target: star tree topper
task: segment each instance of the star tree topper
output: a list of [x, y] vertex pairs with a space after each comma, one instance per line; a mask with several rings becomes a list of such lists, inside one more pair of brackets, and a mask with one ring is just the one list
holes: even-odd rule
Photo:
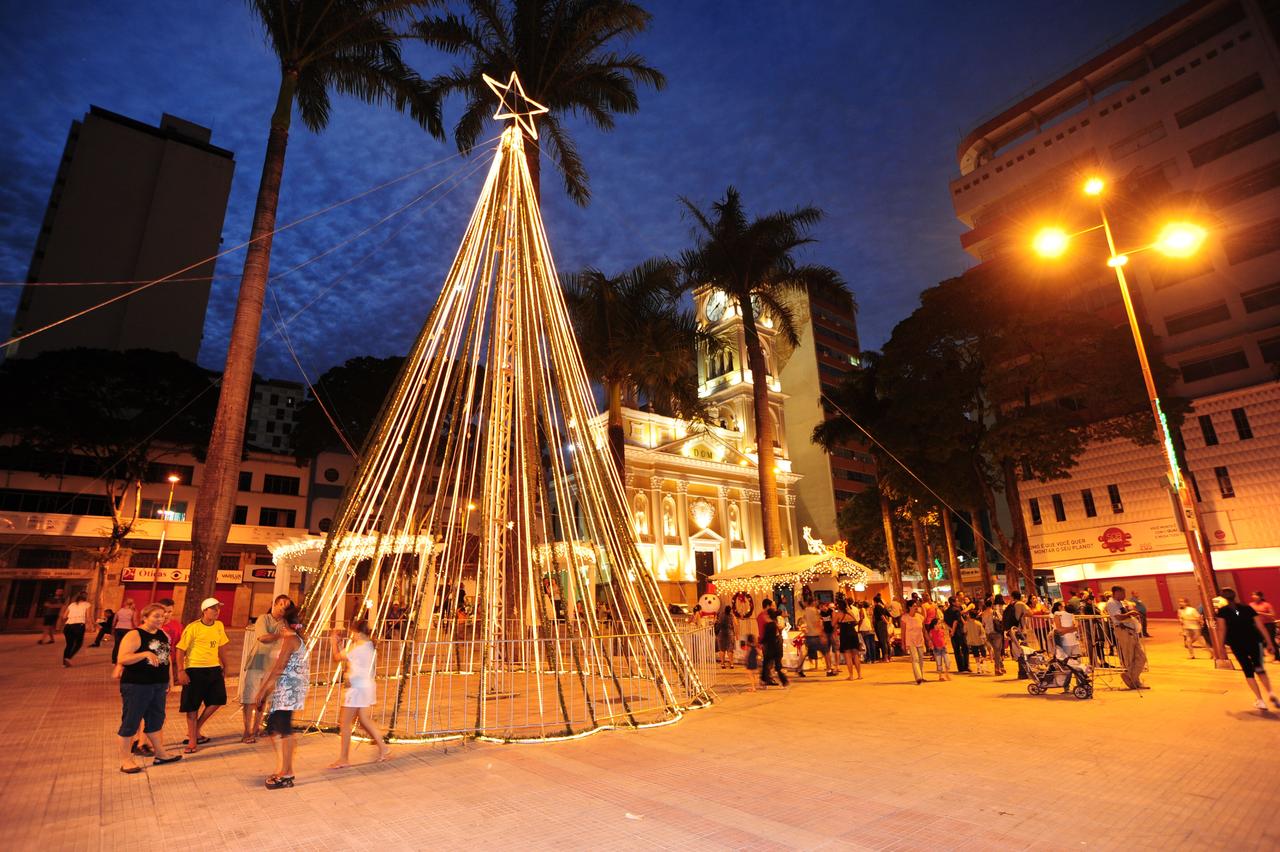
[[[513, 119], [533, 139], [537, 140], [537, 132], [532, 120], [533, 116], [549, 112], [549, 108], [529, 98], [525, 93], [516, 73], [513, 70], [508, 81], [504, 84], [486, 74], [482, 75], [484, 81], [499, 99], [500, 105], [493, 118], [500, 120]], [[525, 108], [520, 110], [522, 103]]]

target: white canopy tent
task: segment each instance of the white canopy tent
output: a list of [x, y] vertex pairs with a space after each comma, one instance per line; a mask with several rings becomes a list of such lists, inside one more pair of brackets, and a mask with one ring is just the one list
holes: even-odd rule
[[710, 577], [718, 593], [731, 595], [739, 592], [764, 593], [771, 591], [774, 586], [804, 584], [824, 575], [834, 576], [836, 580], [859, 585], [869, 581], [875, 573], [868, 567], [837, 552], [778, 557], [742, 563]]

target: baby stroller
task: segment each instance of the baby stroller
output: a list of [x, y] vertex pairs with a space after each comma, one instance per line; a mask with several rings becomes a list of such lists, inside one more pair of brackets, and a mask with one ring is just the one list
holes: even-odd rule
[[[1093, 694], [1093, 685], [1088, 666], [1082, 662], [1078, 655], [1070, 656], [1059, 646], [1052, 657], [1041, 651], [1024, 646], [1023, 651], [1031, 681], [1026, 688], [1031, 695], [1042, 695], [1054, 688], [1061, 688], [1064, 692], [1070, 692], [1078, 699], [1082, 700], [1091, 698]], [[1073, 678], [1075, 683], [1074, 689], [1072, 685]]]

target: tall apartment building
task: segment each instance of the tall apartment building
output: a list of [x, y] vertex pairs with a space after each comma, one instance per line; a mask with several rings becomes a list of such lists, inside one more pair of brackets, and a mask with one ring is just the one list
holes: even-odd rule
[[293, 431], [296, 425], [296, 417], [303, 400], [304, 389], [302, 384], [280, 380], [257, 380], [254, 384], [245, 436], [246, 445], [253, 448], [275, 453], [291, 453], [294, 446]]
[[[194, 362], [199, 351], [215, 262], [208, 259], [217, 254], [234, 167], [234, 153], [210, 144], [211, 130], [167, 114], [154, 127], [93, 105], [83, 119], [72, 123], [33, 253], [27, 280], [31, 286], [46, 282], [144, 282], [182, 270], [179, 281], [157, 285], [9, 346], [8, 357], [29, 357], [45, 351], [81, 346], [117, 350], [145, 348], [174, 353]], [[137, 284], [116, 283], [68, 287], [28, 286], [23, 289], [12, 327], [14, 336], [38, 329], [123, 293]]]
[[858, 362], [860, 351], [855, 307], [834, 305], [814, 298], [803, 298], [793, 305], [798, 321], [800, 343], [789, 355], [780, 371], [780, 379], [789, 394], [784, 404], [787, 443], [790, 449], [793, 468], [802, 477], [795, 486], [798, 523], [812, 528], [814, 537], [832, 541], [839, 538], [837, 516], [842, 503], [875, 483], [875, 465], [865, 446], [855, 443], [837, 448], [830, 455], [811, 441], [813, 429], [830, 416], [838, 416], [823, 398], [823, 394], [833, 391]]
[[[1071, 288], [1085, 306], [1122, 323], [1118, 287], [1097, 233], [1072, 242], [1074, 257], [1056, 272], [1033, 267], [1026, 251], [1033, 228], [1055, 220], [1076, 231], [1098, 224], [1097, 210], [1080, 195], [1085, 177], [1099, 174], [1117, 191], [1111, 204], [1121, 250], [1150, 244], [1160, 219], [1195, 217], [1210, 229], [1206, 246], [1195, 259], [1164, 259], [1154, 252], [1135, 252], [1126, 270], [1139, 312], [1154, 334], [1153, 345], [1176, 376], [1175, 392], [1195, 405], [1181, 432], [1221, 585], [1280, 593], [1280, 385], [1280, 126], [1280, 7], [1255, 0], [1195, 0], [1178, 8], [966, 133], [958, 149], [959, 176], [949, 185], [957, 217], [970, 228], [961, 243], [979, 263], [968, 276], [1001, 275]], [[1190, 569], [1158, 449], [1119, 442], [1091, 444], [1068, 480], [1019, 484], [1036, 569], [1050, 569], [1059, 584], [1105, 586], [1117, 579], [1140, 591], [1153, 613], [1170, 614], [1180, 596], [1193, 598]]]

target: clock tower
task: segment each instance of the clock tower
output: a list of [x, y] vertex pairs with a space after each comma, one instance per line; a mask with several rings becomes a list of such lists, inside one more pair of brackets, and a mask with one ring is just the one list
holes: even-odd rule
[[[704, 349], [698, 356], [698, 392], [710, 411], [713, 424], [744, 433], [744, 446], [757, 456], [752, 386], [755, 379], [748, 365], [743, 319], [737, 302], [720, 290], [704, 286], [694, 291], [696, 318], [700, 327], [724, 341], [726, 345], [718, 351]], [[769, 372], [764, 378], [769, 391], [770, 413], [775, 422], [775, 452], [779, 471], [790, 471], [790, 463], [785, 442], [783, 407], [786, 397], [777, 378], [780, 368], [777, 362], [777, 333], [770, 318], [757, 307], [757, 327]]]

